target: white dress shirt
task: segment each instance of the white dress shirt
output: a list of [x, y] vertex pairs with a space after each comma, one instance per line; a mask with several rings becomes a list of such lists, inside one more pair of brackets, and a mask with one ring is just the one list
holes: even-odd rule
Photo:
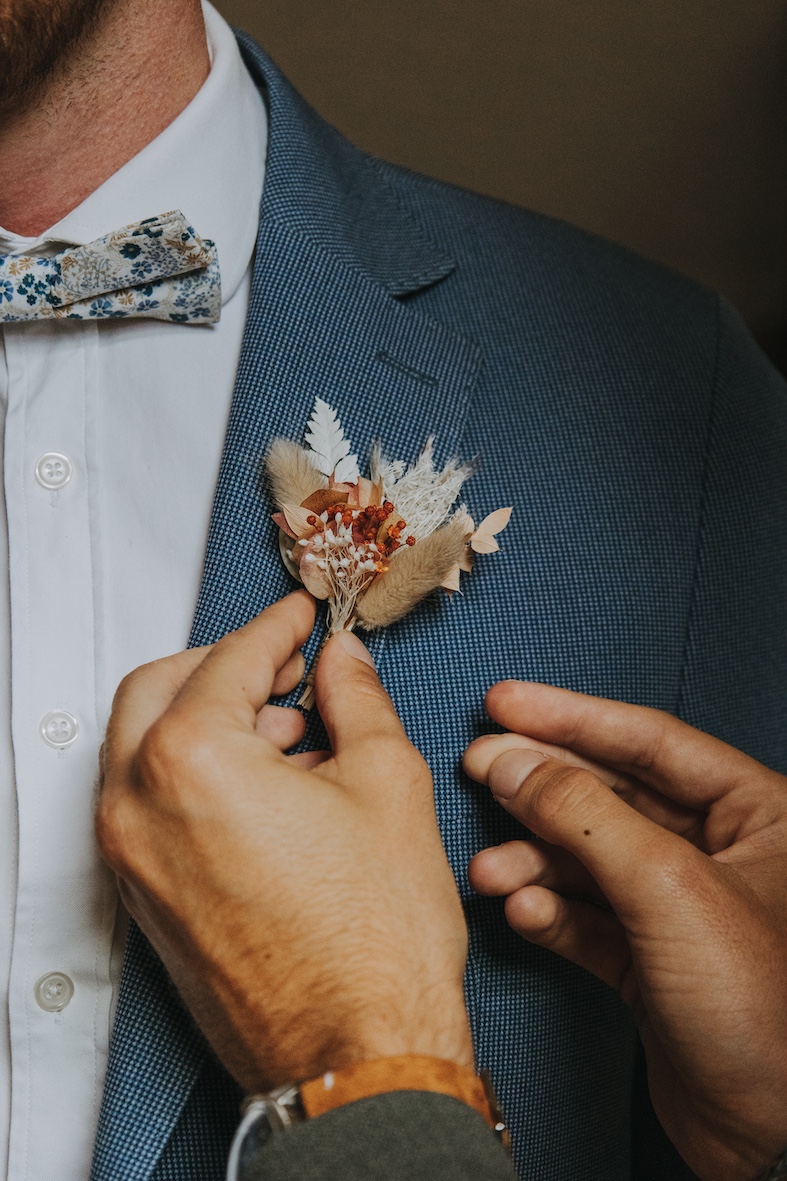
[[80, 1181], [89, 1175], [124, 940], [113, 881], [97, 855], [92, 828], [98, 751], [114, 690], [122, 677], [137, 665], [185, 647], [198, 590], [211, 505], [245, 320], [264, 169], [267, 123], [263, 102], [244, 66], [230, 29], [209, 4], [204, 4], [212, 69], [199, 94], [166, 130], [59, 223], [33, 241], [0, 230], [0, 253], [23, 253], [44, 243], [84, 243], [142, 218], [180, 208], [201, 236], [216, 241], [222, 278], [222, 317], [215, 326], [193, 326], [143, 319], [96, 322], [45, 321], [1, 326], [0, 372], [5, 510], [0, 534], [0, 724], [5, 730], [0, 759], [0, 880], [5, 918], [0, 925], [0, 972], [8, 994], [0, 1018], [0, 1158], [11, 1181]]

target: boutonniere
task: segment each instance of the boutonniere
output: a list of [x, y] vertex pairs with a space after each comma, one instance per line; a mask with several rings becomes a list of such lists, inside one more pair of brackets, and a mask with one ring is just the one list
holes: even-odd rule
[[[380, 629], [403, 617], [427, 595], [440, 587], [450, 594], [459, 589], [461, 572], [471, 572], [475, 554], [498, 551], [496, 536], [508, 524], [512, 508], [497, 509], [476, 526], [465, 505], [455, 507], [461, 489], [473, 470], [471, 465], [452, 458], [441, 470], [434, 465], [432, 438], [409, 469], [402, 461], [385, 459], [379, 441], [372, 446], [368, 478], [360, 475], [357, 459], [333, 409], [318, 397], [305, 433], [305, 447], [285, 438], [274, 439], [265, 463], [277, 512], [272, 516], [280, 531], [280, 550], [286, 567], [316, 599], [328, 601], [327, 636], [357, 626], [370, 631]], [[313, 695], [309, 687], [299, 704], [310, 706]]]

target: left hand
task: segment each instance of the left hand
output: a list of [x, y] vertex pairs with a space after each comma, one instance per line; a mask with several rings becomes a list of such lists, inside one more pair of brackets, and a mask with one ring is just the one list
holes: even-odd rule
[[647, 1057], [649, 1088], [660, 1121], [688, 1164], [706, 1181], [750, 1181], [776, 1159], [787, 1144], [787, 779], [728, 746], [664, 713], [535, 684], [502, 682], [487, 695], [487, 712], [512, 733], [479, 738], [464, 754], [467, 773], [489, 786], [500, 803], [540, 839], [487, 849], [471, 861], [470, 882], [481, 893], [505, 895], [507, 920], [522, 936], [581, 965], [618, 990], [634, 1011]]

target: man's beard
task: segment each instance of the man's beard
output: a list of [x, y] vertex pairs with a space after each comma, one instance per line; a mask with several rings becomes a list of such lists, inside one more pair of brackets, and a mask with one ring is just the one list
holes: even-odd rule
[[78, 43], [92, 32], [103, 9], [108, 7], [114, 0], [0, 0], [0, 115], [19, 112], [34, 102], [52, 75], [67, 65], [69, 54]]

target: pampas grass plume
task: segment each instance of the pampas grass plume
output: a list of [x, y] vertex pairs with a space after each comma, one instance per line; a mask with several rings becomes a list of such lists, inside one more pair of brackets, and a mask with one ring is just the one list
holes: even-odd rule
[[286, 505], [299, 505], [318, 489], [327, 487], [328, 482], [325, 476], [318, 471], [304, 448], [284, 438], [277, 438], [272, 443], [266, 459], [267, 472], [274, 500], [280, 510]]

